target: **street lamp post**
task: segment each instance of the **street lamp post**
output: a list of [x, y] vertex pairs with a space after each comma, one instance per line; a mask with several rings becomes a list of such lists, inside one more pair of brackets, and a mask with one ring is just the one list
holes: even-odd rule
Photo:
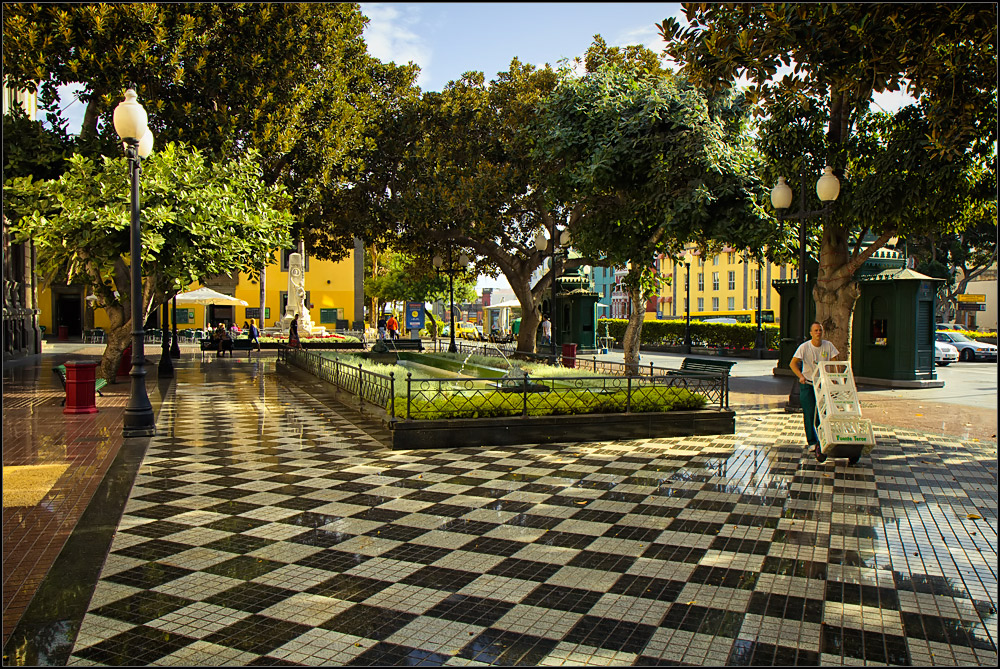
[[685, 354], [690, 354], [691, 350], [690, 308], [690, 262], [685, 262], [686, 277], [685, 278], [685, 290], [686, 294], [685, 313], [686, 319], [684, 337], [684, 350]]
[[[823, 175], [816, 182], [816, 193], [820, 200], [827, 204], [821, 210], [806, 211], [805, 195], [806, 173], [803, 165], [800, 190], [799, 211], [794, 214], [784, 214], [784, 210], [792, 204], [792, 190], [785, 181], [785, 177], [779, 177], [778, 184], [771, 190], [771, 201], [777, 213], [778, 220], [790, 219], [799, 221], [798, 309], [800, 342], [808, 339], [806, 300], [806, 277], [805, 273], [806, 251], [806, 220], [828, 214], [839, 194], [840, 184], [831, 167], [826, 165]], [[792, 409], [801, 408], [798, 394], [800, 382], [795, 377], [786, 408]]]
[[[553, 365], [557, 358], [556, 347], [557, 349], [556, 338], [558, 331], [558, 311], [556, 304], [558, 271], [558, 260], [567, 255], [567, 251], [561, 249], [571, 244], [571, 238], [568, 230], [558, 231], [554, 219], [550, 231], [550, 239], [552, 243], [550, 254], [552, 269], [551, 298], [550, 309], [552, 313], [551, 325], [552, 333], [550, 340], [550, 354]], [[542, 252], [546, 251], [547, 241], [544, 232], [540, 231], [536, 235], [534, 240], [536, 250]]]
[[141, 264], [140, 201], [139, 179], [141, 172], [141, 160], [152, 152], [153, 136], [147, 126], [147, 115], [144, 109], [137, 101], [137, 93], [130, 88], [125, 95], [125, 99], [114, 110], [113, 121], [116, 132], [124, 142], [131, 180], [130, 269], [131, 293], [130, 297], [133, 343], [130, 396], [124, 414], [123, 437], [153, 436], [155, 430], [154, 414], [145, 387], [145, 368]]
[[464, 272], [469, 263], [467, 255], [463, 253], [460, 255], [458, 263], [459, 267], [454, 267], [452, 261], [452, 247], [450, 243], [448, 245], [448, 268], [443, 268], [444, 262], [440, 255], [434, 255], [432, 262], [437, 272], [447, 274], [449, 278], [449, 296], [450, 336], [449, 353], [457, 353], [457, 348], [455, 339], [454, 296], [454, 274]]

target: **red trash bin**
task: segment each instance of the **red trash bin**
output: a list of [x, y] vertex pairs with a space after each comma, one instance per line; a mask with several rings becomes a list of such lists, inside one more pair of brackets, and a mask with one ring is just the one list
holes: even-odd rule
[[69, 335], [69, 331], [68, 326], [63, 325], [59, 325], [57, 330], [58, 336], [58, 341], [68, 341]]
[[562, 346], [562, 356], [563, 366], [569, 368], [575, 368], [576, 362], [577, 344], [573, 343], [564, 343]]
[[95, 401], [95, 387], [97, 362], [79, 361], [67, 361], [65, 365], [66, 371], [66, 399], [63, 413], [68, 414], [86, 414], [98, 412]]

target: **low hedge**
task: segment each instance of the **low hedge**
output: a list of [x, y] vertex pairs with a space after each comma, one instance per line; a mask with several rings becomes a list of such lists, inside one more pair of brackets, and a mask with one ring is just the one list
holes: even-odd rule
[[[523, 415], [523, 398], [520, 394], [491, 391], [466, 395], [450, 394], [429, 399], [417, 398], [411, 402], [411, 415], [422, 420], [501, 417]], [[625, 411], [627, 396], [626, 390], [605, 394], [595, 394], [590, 392], [569, 390], [559, 393], [559, 403], [555, 405], [547, 393], [541, 394], [530, 393], [527, 397], [527, 412], [529, 416], [568, 415], [599, 413], [621, 413]], [[628, 410], [633, 413], [659, 412], [702, 409], [708, 401], [705, 397], [680, 388], [640, 388], [632, 392]], [[407, 412], [406, 401], [397, 399], [395, 406], [395, 416], [405, 419]]]
[[[756, 338], [757, 326], [753, 324], [708, 323], [691, 321], [691, 340], [702, 345], [736, 349], [753, 349]], [[640, 346], [661, 345], [671, 345], [678, 346], [684, 344], [685, 320], [657, 320], [644, 322], [641, 333]], [[606, 332], [620, 344], [623, 340], [628, 321], [624, 319], [598, 319], [598, 333]], [[763, 324], [763, 330], [766, 348], [775, 350], [779, 348], [779, 326], [775, 324]]]

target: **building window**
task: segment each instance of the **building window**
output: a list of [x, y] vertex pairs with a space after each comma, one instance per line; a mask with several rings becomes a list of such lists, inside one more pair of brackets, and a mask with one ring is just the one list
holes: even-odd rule
[[700, 291], [704, 291], [704, 275], [703, 273], [699, 273], [698, 278], [698, 290]]
[[727, 298], [727, 309], [731, 311], [736, 309], [735, 308], [735, 297], [731, 297]]
[[735, 255], [733, 252], [729, 252], [728, 254], [727, 252], [727, 264], [734, 264], [735, 262]]
[[712, 289], [716, 291], [720, 288], [719, 276], [719, 272], [713, 272], [712, 277]]
[[717, 255], [715, 256], [714, 256], [712, 260], [712, 264], [715, 266], [719, 265], [719, 256]]
[[713, 297], [712, 300], [712, 311], [719, 311], [719, 298], [717, 297]]
[[699, 256], [698, 259], [698, 266], [702, 266], [704, 265], [704, 261], [702, 257]]
[[700, 297], [698, 298], [697, 299], [697, 311], [700, 312], [704, 311], [704, 298]]
[[735, 271], [728, 271], [728, 290], [735, 290], [736, 286], [736, 275]]

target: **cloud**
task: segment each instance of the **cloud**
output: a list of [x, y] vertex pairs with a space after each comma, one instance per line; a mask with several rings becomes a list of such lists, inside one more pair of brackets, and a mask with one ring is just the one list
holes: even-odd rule
[[412, 61], [422, 68], [416, 83], [423, 88], [430, 79], [430, 68], [432, 61], [432, 50], [425, 40], [412, 29], [422, 23], [419, 5], [371, 3], [360, 3], [362, 14], [370, 19], [363, 33], [370, 54], [383, 62], [393, 62], [401, 65]]

